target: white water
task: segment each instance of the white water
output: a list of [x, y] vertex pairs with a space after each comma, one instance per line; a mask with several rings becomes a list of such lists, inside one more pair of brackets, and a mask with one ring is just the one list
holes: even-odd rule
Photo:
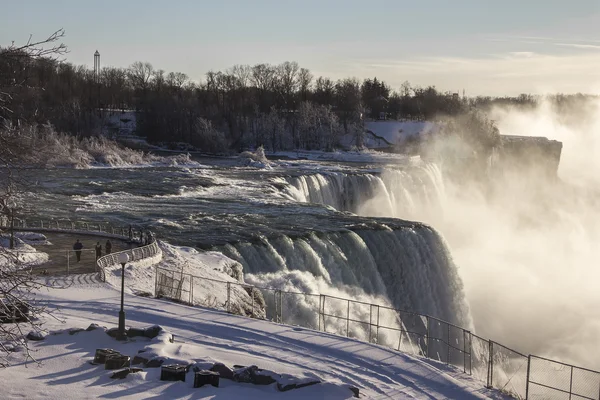
[[[417, 225], [413, 228], [409, 227], [394, 230], [384, 227], [380, 229], [361, 229], [323, 234], [312, 233], [305, 237], [292, 238], [284, 236], [274, 239], [263, 238], [259, 244], [242, 242], [224, 247], [223, 253], [242, 264], [247, 282], [262, 287], [275, 287], [285, 291], [324, 294], [392, 307], [431, 315], [468, 328], [471, 324], [461, 282], [454, 264], [441, 237], [428, 227]], [[318, 300], [317, 296], [311, 299], [297, 299], [293, 305], [298, 309], [298, 317], [305, 321], [312, 321], [316, 327]], [[346, 302], [328, 305], [329, 312], [346, 316]]]
[[[423, 164], [420, 170], [409, 172], [386, 168], [379, 176], [319, 174], [291, 179], [292, 186], [301, 193], [295, 197], [300, 201], [319, 202], [366, 216], [391, 217], [423, 221], [430, 224], [444, 234], [460, 269], [475, 328], [478, 333], [522, 352], [547, 356], [593, 368], [600, 368], [597, 343], [600, 332], [599, 295], [597, 289], [600, 273], [596, 267], [600, 255], [597, 244], [600, 240], [600, 209], [597, 204], [596, 165], [596, 140], [573, 139], [574, 131], [540, 111], [507, 121], [506, 126], [543, 126], [547, 135], [558, 131], [556, 138], [566, 140], [559, 175], [568, 182], [570, 177], [577, 185], [536, 181], [525, 172], [497, 185], [493, 197], [486, 197], [475, 187], [462, 184], [458, 186], [444, 182], [439, 168], [432, 164]], [[341, 189], [336, 197], [333, 187]]]

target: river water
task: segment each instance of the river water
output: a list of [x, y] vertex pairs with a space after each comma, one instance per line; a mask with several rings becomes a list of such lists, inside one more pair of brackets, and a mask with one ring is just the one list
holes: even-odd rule
[[[37, 214], [45, 218], [101, 221], [150, 229], [161, 239], [173, 244], [220, 252], [243, 266], [245, 280], [253, 284], [303, 292], [322, 293], [388, 305], [401, 309], [428, 314], [471, 329], [521, 351], [556, 357], [593, 367], [584, 342], [600, 332], [600, 317], [592, 306], [599, 296], [593, 295], [588, 264], [567, 273], [559, 264], [584, 250], [587, 258], [596, 253], [588, 248], [598, 231], [584, 220], [590, 211], [589, 202], [574, 204], [571, 196], [557, 196], [565, 186], [532, 197], [523, 195], [527, 190], [508, 190], [490, 200], [478, 191], [446, 181], [438, 165], [415, 161], [383, 164], [369, 164], [304, 161], [278, 161], [272, 169], [242, 167], [237, 159], [197, 158], [199, 164], [177, 167], [57, 169], [28, 172], [32, 190], [27, 196], [28, 217]], [[546, 205], [540, 198], [553, 198]]]

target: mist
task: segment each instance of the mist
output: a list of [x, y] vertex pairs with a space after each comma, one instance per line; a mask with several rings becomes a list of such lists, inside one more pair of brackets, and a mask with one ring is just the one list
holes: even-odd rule
[[[388, 216], [425, 221], [440, 231], [448, 242], [464, 283], [476, 333], [524, 353], [545, 356], [593, 369], [600, 369], [600, 290], [600, 177], [597, 173], [600, 162], [600, 101], [592, 99], [583, 102], [576, 112], [560, 113], [548, 102], [530, 110], [496, 108], [489, 113], [503, 135], [540, 136], [564, 142], [557, 180], [522, 168], [489, 181], [484, 190], [481, 185], [445, 180], [443, 194], [440, 198], [442, 213], [438, 209], [411, 215], [405, 211], [393, 210], [390, 216], [387, 195], [383, 193], [364, 205], [358, 213], [371, 216]], [[387, 179], [385, 170], [381, 179]]]

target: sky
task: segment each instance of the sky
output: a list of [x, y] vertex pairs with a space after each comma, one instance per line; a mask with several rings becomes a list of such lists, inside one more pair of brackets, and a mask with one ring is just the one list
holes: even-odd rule
[[70, 51], [65, 58], [68, 62], [93, 66], [93, 52], [99, 50], [102, 66], [126, 67], [136, 61], [148, 61], [159, 70], [183, 72], [196, 81], [201, 81], [208, 70], [224, 70], [236, 64], [279, 63], [285, 61], [296, 61], [317, 76], [323, 75], [335, 79], [347, 77], [379, 77], [396, 89], [405, 81], [421, 86], [433, 85], [444, 91], [465, 92], [469, 95], [514, 95], [522, 93], [576, 92], [600, 93], [600, 0], [367, 0], [173, 0], [169, 2], [150, 0], [93, 1], [53, 0], [0, 0], [0, 45], [26, 42], [30, 35], [39, 40], [62, 27], [67, 32], [64, 41]]

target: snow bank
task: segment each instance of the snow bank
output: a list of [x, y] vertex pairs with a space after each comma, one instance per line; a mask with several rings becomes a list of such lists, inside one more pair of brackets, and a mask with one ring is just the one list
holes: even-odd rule
[[415, 137], [429, 134], [433, 132], [438, 128], [435, 123], [426, 121], [365, 121], [365, 129], [376, 137], [379, 137], [393, 145], [401, 144], [413, 137]]
[[15, 266], [18, 268], [24, 268], [43, 264], [48, 262], [49, 258], [48, 254], [42, 252], [38, 252], [35, 248], [28, 244], [18, 237], [15, 237], [14, 248], [10, 250], [10, 237], [4, 235], [0, 237], [0, 267]]

